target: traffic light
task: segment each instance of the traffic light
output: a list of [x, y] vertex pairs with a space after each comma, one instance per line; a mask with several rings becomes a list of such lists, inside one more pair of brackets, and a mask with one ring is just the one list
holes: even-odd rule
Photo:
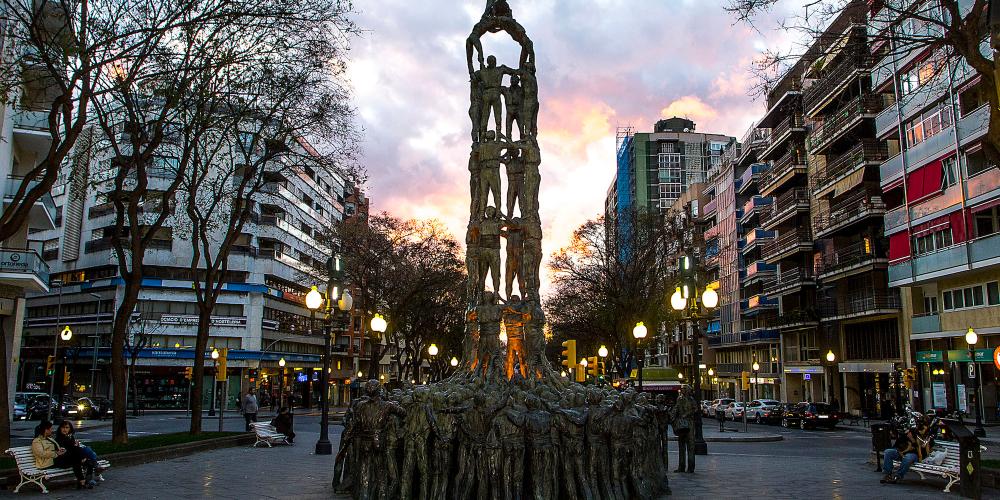
[[562, 355], [561, 353], [563, 359], [561, 364], [566, 368], [567, 373], [572, 373], [577, 367], [576, 346], [576, 340], [567, 340], [562, 343], [563, 348]]
[[216, 381], [222, 382], [227, 380], [227, 362], [228, 348], [223, 348], [219, 350], [219, 357], [217, 361]]
[[190, 380], [192, 379], [193, 375], [193, 368], [191, 367], [185, 367], [184, 372], [184, 378]]
[[750, 373], [747, 371], [743, 371], [741, 374], [742, 390], [746, 391], [750, 389]]
[[63, 384], [64, 387], [69, 386], [70, 382], [70, 374], [69, 370], [64, 369]]
[[596, 378], [600, 373], [600, 368], [598, 358], [597, 356], [587, 358], [588, 363], [586, 368], [587, 374], [592, 376]]
[[46, 368], [46, 372], [47, 376], [51, 376], [54, 374], [55, 364], [55, 356], [51, 355], [47, 356]]

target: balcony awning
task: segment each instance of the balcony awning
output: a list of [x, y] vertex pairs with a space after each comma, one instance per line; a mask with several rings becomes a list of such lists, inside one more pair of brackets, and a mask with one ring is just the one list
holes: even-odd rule
[[969, 209], [971, 213], [976, 213], [987, 210], [1000, 205], [1000, 197], [992, 200], [984, 202], [974, 206]]
[[859, 170], [838, 181], [833, 187], [834, 197], [838, 197], [853, 190], [864, 181], [865, 169], [859, 169]]

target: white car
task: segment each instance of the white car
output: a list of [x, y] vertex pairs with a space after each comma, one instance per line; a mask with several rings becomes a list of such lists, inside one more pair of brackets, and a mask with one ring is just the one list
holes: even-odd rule
[[708, 406], [707, 411], [708, 416], [715, 418], [717, 415], [716, 411], [724, 411], [726, 406], [735, 401], [734, 399], [728, 398], [721, 398], [713, 400], [711, 404]]
[[729, 405], [725, 410], [725, 418], [729, 420], [733, 420], [735, 421], [743, 419], [743, 413], [746, 406], [746, 402], [734, 402]]
[[756, 423], [763, 423], [770, 420], [772, 416], [771, 411], [775, 409], [780, 403], [780, 401], [768, 399], [759, 399], [751, 402], [747, 407], [748, 417]]

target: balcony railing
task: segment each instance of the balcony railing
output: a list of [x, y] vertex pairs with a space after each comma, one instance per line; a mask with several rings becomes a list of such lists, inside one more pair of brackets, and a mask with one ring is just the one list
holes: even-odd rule
[[712, 200], [705, 204], [703, 211], [703, 215], [706, 216], [710, 215], [716, 212], [718, 204], [716, 198], [713, 198]]
[[772, 204], [773, 198], [758, 195], [754, 195], [744, 204], [742, 212], [739, 218], [740, 220], [750, 217], [756, 213], [760, 213], [764, 207], [768, 207]]
[[740, 342], [748, 343], [749, 342], [754, 342], [778, 340], [780, 337], [780, 333], [777, 329], [769, 328], [759, 328], [740, 332]]
[[782, 137], [793, 128], [802, 128], [804, 124], [802, 115], [798, 113], [794, 113], [789, 115], [771, 129], [771, 141], [774, 142]]
[[810, 200], [809, 191], [805, 188], [796, 188], [787, 191], [775, 198], [770, 210], [761, 214], [761, 225], [765, 226], [772, 222], [785, 216], [789, 211], [802, 208], [809, 209]]
[[797, 228], [796, 230], [783, 233], [778, 235], [778, 237], [766, 244], [762, 253], [762, 257], [767, 260], [792, 250], [801, 245], [807, 245], [812, 246], [813, 240], [811, 232], [806, 228]]
[[754, 229], [747, 233], [744, 239], [744, 245], [743, 250], [748, 249], [755, 245], [759, 245], [774, 238], [776, 234], [772, 231], [767, 231], [759, 229]]
[[838, 203], [837, 208], [821, 211], [815, 216], [815, 224], [817, 236], [822, 236], [828, 233], [869, 216], [883, 216], [886, 210], [885, 205], [880, 196], [868, 194], [861, 192], [861, 196], [853, 196], [845, 203]]
[[20, 249], [0, 248], [0, 272], [7, 274], [22, 275], [26, 277], [35, 277], [40, 284], [47, 285], [49, 282], [49, 267], [39, 255], [34, 250], [24, 249]]
[[813, 130], [807, 139], [807, 146], [810, 151], [816, 153], [840, 135], [850, 124], [866, 115], [874, 116], [880, 108], [881, 104], [877, 97], [869, 95], [860, 95], [833, 113], [827, 116], [824, 122]]
[[883, 254], [881, 249], [885, 246], [880, 242], [874, 242], [860, 241], [846, 246], [830, 254], [824, 254], [818, 266], [817, 273], [821, 277], [853, 267], [863, 265], [870, 264], [879, 261], [887, 261], [887, 257]]
[[766, 276], [773, 276], [776, 270], [776, 267], [761, 260], [747, 265], [744, 280], [750, 280]]
[[857, 316], [901, 309], [901, 301], [897, 291], [887, 291], [885, 292], [869, 292], [850, 295], [841, 302], [833, 301], [821, 301], [819, 307], [821, 319], [829, 319], [848, 316]]
[[806, 164], [805, 156], [800, 151], [789, 151], [784, 155], [773, 163], [772, 167], [763, 175], [760, 181], [762, 191], [774, 184], [789, 172], [795, 168], [805, 168]]
[[[85, 242], [84, 249], [84, 253], [92, 253], [112, 249], [114, 244], [110, 238], [102, 238]], [[148, 242], [147, 250], [172, 250], [172, 240], [158, 239], [153, 239]], [[129, 249], [129, 240], [123, 240], [124, 248]]]
[[789, 269], [784, 269], [771, 281], [765, 284], [765, 293], [770, 294], [775, 294], [781, 292], [798, 288], [805, 285], [814, 283], [815, 276], [811, 268], [791, 268]]
[[748, 167], [734, 185], [735, 185], [738, 192], [743, 192], [745, 189], [756, 181], [759, 181], [770, 167], [770, 165], [765, 163], [754, 163]]
[[[7, 177], [5, 189], [5, 201], [12, 201], [18, 190], [25, 181], [24, 177], [11, 175]], [[48, 215], [50, 219], [54, 221], [58, 215], [54, 200], [49, 192], [45, 192], [36, 203], [36, 207], [39, 203]], [[33, 179], [27, 181], [28, 185], [25, 189], [25, 196], [32, 189], [39, 184], [40, 181]]]
[[937, 332], [941, 332], [941, 325], [940, 316], [937, 314], [925, 314], [923, 315], [914, 315], [911, 320], [911, 330], [913, 334], [920, 334]]
[[816, 310], [812, 309], [799, 309], [792, 311], [784, 311], [774, 319], [773, 324], [780, 328], [789, 328], [816, 323], [820, 320]]
[[815, 190], [821, 190], [855, 171], [864, 164], [879, 164], [888, 158], [888, 152], [887, 147], [873, 139], [865, 139], [843, 154], [829, 161], [826, 165], [825, 173], [815, 176], [814, 184]]
[[803, 108], [810, 112], [824, 100], [833, 91], [850, 83], [850, 75], [856, 72], [867, 73], [874, 62], [870, 56], [854, 54], [848, 56], [845, 60], [805, 90], [803, 96]]

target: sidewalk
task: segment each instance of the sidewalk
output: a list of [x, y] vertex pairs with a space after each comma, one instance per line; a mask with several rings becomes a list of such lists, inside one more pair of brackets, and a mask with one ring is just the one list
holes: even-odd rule
[[[760, 424], [749, 424], [749, 432], [743, 432], [743, 423], [735, 424], [727, 421], [726, 432], [720, 432], [716, 421], [712, 421], [706, 421], [703, 425], [703, 435], [706, 442], [719, 442], [742, 443], [783, 441], [784, 437], [773, 431], [771, 426]], [[676, 437], [671, 432], [670, 441], [676, 441]]]

